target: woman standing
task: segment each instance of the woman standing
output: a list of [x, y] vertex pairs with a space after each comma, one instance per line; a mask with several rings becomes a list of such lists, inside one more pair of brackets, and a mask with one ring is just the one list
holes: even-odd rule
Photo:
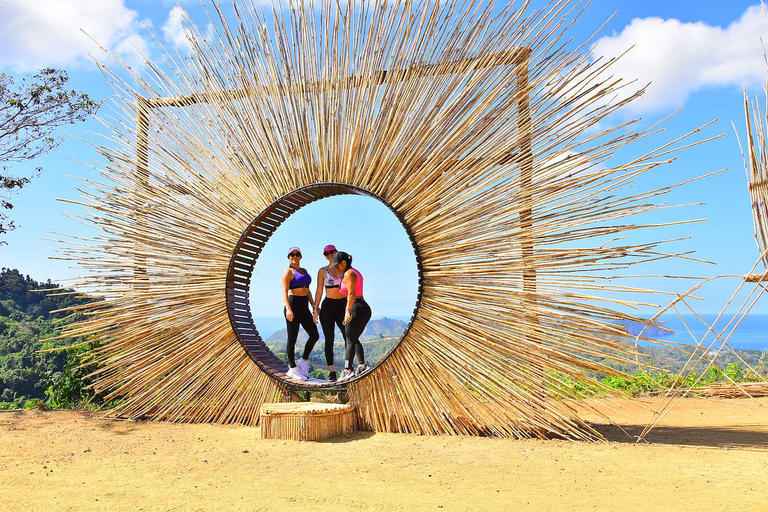
[[[343, 273], [336, 268], [332, 260], [337, 251], [335, 245], [326, 245], [322, 254], [328, 259], [329, 265], [319, 269], [317, 277], [317, 284], [315, 298], [315, 305], [313, 319], [317, 324], [318, 318], [323, 332], [325, 345], [325, 356], [329, 371], [328, 381], [337, 381], [337, 376], [334, 366], [334, 353], [335, 327], [338, 326], [346, 342], [344, 322], [345, 307], [347, 300], [346, 296], [340, 292]], [[327, 298], [322, 299], [324, 291]]]
[[[288, 255], [290, 265], [284, 273], [282, 278], [283, 300], [285, 305], [284, 314], [286, 319], [287, 339], [286, 351], [289, 364], [289, 369], [286, 375], [289, 379], [304, 381], [309, 378], [309, 356], [316, 342], [319, 338], [317, 327], [313, 321], [308, 305], [315, 305], [309, 287], [311, 283], [311, 277], [305, 269], [300, 266], [302, 255], [299, 247], [290, 247]], [[303, 327], [309, 337], [303, 351], [303, 356], [298, 362], [298, 367], [295, 358], [295, 346], [298, 336], [299, 326]]]
[[[333, 260], [337, 270], [343, 273], [343, 277], [339, 289], [342, 294], [347, 296], [345, 312], [346, 353], [344, 370], [338, 381], [345, 381], [370, 369], [365, 363], [363, 347], [359, 339], [371, 317], [371, 309], [363, 297], [363, 277], [359, 271], [352, 267], [352, 256], [342, 251], [335, 254]], [[358, 362], [357, 372], [353, 372], [353, 363], [356, 355]]]

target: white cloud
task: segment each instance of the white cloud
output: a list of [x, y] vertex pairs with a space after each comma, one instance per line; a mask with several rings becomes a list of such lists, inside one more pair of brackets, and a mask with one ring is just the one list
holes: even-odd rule
[[125, 0], [1, 0], [0, 5], [0, 68], [20, 72], [25, 72], [48, 66], [59, 67], [75, 67], [85, 62], [89, 53], [104, 61], [103, 55], [91, 38], [100, 45], [123, 57], [132, 54], [129, 43], [146, 52], [147, 44], [145, 38], [139, 35], [140, 25], [137, 12], [126, 7]]
[[610, 73], [627, 80], [637, 79], [638, 88], [651, 82], [643, 97], [631, 103], [626, 109], [634, 113], [648, 112], [674, 108], [682, 106], [691, 93], [706, 87], [719, 86], [737, 86], [764, 81], [766, 69], [761, 38], [768, 44], [768, 23], [759, 5], [748, 8], [740, 18], [725, 28], [701, 23], [683, 23], [675, 19], [647, 18], [633, 20], [621, 33], [599, 39], [592, 49], [595, 56], [616, 57], [634, 45], [633, 49], [610, 68]]
[[179, 6], [175, 6], [170, 12], [166, 21], [162, 27], [162, 31], [165, 39], [179, 49], [185, 49], [189, 48], [189, 43], [186, 37], [183, 26], [184, 18], [184, 10]]

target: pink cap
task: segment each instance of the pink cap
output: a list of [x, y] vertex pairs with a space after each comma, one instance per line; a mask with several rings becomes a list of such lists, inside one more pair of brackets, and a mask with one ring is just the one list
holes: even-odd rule
[[335, 246], [331, 244], [327, 245], [326, 245], [323, 250], [324, 253], [330, 251], [335, 251], [337, 250]]

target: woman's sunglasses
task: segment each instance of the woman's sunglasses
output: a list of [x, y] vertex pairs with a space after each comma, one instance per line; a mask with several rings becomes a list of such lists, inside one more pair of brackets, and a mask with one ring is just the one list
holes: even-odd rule
[[297, 252], [292, 252], [287, 256], [292, 257], [302, 257], [302, 254]]
[[331, 251], [324, 251], [323, 254], [324, 256], [328, 256], [328, 255], [337, 253], [336, 249]]

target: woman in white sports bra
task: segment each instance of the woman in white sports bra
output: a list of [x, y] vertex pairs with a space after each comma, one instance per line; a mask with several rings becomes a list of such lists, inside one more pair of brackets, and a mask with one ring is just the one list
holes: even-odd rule
[[[334, 355], [333, 350], [335, 334], [335, 326], [338, 326], [346, 343], [344, 323], [345, 308], [347, 297], [338, 290], [342, 280], [342, 273], [336, 269], [333, 263], [333, 258], [337, 251], [334, 245], [326, 245], [322, 254], [328, 259], [329, 265], [319, 269], [317, 276], [317, 285], [315, 297], [314, 318], [315, 323], [319, 318], [325, 341], [325, 356], [329, 371], [328, 381], [336, 381], [337, 377], [334, 367]], [[326, 296], [321, 302], [324, 291]]]

